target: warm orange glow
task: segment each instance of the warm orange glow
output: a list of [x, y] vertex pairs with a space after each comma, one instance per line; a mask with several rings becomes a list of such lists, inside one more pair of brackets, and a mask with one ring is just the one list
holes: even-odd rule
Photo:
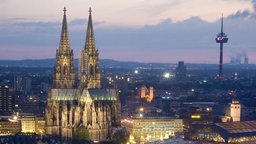
[[200, 115], [191, 115], [191, 118], [194, 119], [200, 119]]

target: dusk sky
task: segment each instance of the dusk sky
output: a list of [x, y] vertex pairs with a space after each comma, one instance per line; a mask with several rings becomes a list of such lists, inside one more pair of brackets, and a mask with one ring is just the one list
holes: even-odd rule
[[96, 46], [99, 51], [101, 59], [111, 59], [123, 61], [158, 62], [176, 63], [179, 61], [185, 61], [185, 63], [210, 63], [217, 64], [219, 61], [219, 45], [215, 41], [215, 37], [220, 31], [220, 20], [222, 13], [224, 17], [224, 31], [227, 35], [229, 39], [228, 43], [224, 45], [224, 63], [229, 63], [231, 59], [243, 59], [244, 55], [249, 57], [249, 63], [256, 64], [256, 0], [71, 0], [0, 0], [0, 60], [21, 59], [34, 59], [55, 58], [56, 49], [58, 49], [59, 45], [64, 5], [67, 9], [67, 17], [70, 42], [76, 58], [79, 56], [80, 50], [84, 47], [89, 7], [92, 7], [92, 15], [96, 42]]

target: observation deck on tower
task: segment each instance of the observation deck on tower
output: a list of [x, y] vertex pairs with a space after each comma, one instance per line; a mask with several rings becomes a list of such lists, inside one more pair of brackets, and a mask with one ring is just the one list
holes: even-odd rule
[[217, 35], [216, 39], [216, 43], [227, 43], [228, 41], [227, 35], [223, 32], [223, 17], [222, 15], [221, 26], [221, 32]]

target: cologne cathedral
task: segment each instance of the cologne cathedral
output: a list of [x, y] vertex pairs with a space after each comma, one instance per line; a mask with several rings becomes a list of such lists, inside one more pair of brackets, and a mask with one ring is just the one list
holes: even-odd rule
[[78, 75], [79, 82], [76, 83], [73, 51], [70, 47], [66, 14], [66, 10], [64, 7], [64, 13], [59, 47], [56, 51], [56, 63], [54, 68], [53, 85], [48, 94], [47, 105], [45, 111], [46, 126], [45, 129], [47, 135], [57, 136], [67, 140], [72, 138], [72, 133], [78, 128], [87, 128], [89, 131], [91, 140], [95, 140], [99, 141], [109, 139], [114, 127], [120, 125], [120, 105], [118, 97], [118, 92], [114, 89], [101, 89], [100, 79], [99, 56], [98, 50], [96, 49], [94, 35], [91, 12], [91, 7], [89, 10], [89, 16], [86, 36], [85, 45], [81, 52], [81, 55]]

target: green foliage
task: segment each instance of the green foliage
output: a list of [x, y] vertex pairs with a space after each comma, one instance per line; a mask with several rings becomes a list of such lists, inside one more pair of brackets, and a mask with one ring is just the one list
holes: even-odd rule
[[88, 142], [90, 140], [89, 131], [87, 128], [79, 128], [73, 133], [72, 140], [72, 144], [82, 144]]
[[126, 144], [127, 143], [129, 139], [129, 135], [123, 130], [117, 130], [112, 136], [112, 141], [119, 144]]

